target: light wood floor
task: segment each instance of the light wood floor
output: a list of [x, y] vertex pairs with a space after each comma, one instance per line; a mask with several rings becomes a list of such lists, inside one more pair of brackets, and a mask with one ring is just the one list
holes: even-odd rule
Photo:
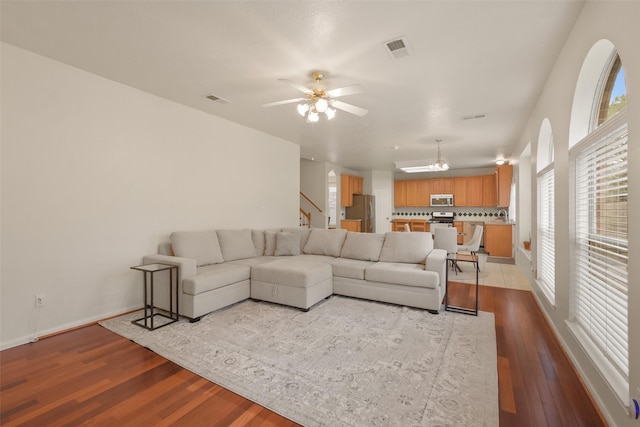
[[[61, 425], [128, 426], [292, 426], [296, 424], [216, 385], [97, 325], [93, 325], [32, 343], [0, 352], [0, 424], [4, 426], [57, 426]], [[480, 286], [480, 309], [495, 313], [498, 358], [500, 427], [519, 426], [600, 426], [605, 425], [546, 322], [529, 291]], [[452, 302], [458, 305], [468, 304], [473, 293], [468, 284], [461, 283], [450, 286]]]

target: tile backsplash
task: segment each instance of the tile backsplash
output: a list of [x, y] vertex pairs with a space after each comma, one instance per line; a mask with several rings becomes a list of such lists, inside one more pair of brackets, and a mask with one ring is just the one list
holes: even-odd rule
[[440, 208], [422, 207], [424, 208], [416, 207], [396, 207], [392, 214], [393, 218], [399, 218], [412, 217], [430, 219], [432, 212], [449, 211], [454, 212], [454, 219], [463, 221], [484, 218], [497, 218], [499, 217], [498, 213], [500, 209], [496, 208], [480, 207], [446, 207]]

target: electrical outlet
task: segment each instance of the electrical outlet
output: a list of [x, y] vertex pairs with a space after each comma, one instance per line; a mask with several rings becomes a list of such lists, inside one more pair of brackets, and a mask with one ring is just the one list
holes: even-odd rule
[[35, 297], [35, 307], [40, 307], [45, 305], [45, 295], [43, 294], [36, 294]]

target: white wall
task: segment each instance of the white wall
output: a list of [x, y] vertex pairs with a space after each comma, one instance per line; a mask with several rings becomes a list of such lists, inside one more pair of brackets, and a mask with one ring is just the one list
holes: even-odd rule
[[[296, 226], [298, 222], [299, 190], [299, 146], [2, 43], [2, 119], [1, 316], [0, 345], [4, 348], [23, 343], [33, 336], [64, 329], [141, 306], [141, 273], [129, 270], [175, 230]], [[45, 293], [46, 303], [37, 316], [34, 301], [35, 293]]]
[[570, 233], [569, 202], [572, 196], [569, 191], [569, 161], [568, 152], [570, 117], [576, 83], [584, 60], [591, 47], [601, 39], [608, 39], [614, 44], [620, 54], [625, 71], [628, 95], [629, 141], [629, 171], [628, 178], [630, 194], [629, 201], [629, 274], [630, 280], [629, 303], [629, 326], [630, 398], [640, 399], [640, 311], [636, 309], [640, 304], [640, 286], [637, 286], [640, 275], [640, 227], [634, 219], [640, 216], [640, 88], [640, 57], [637, 46], [640, 34], [637, 18], [640, 14], [640, 2], [588, 1], [557, 60], [514, 152], [522, 152], [530, 140], [532, 157], [531, 188], [521, 190], [531, 192], [531, 207], [532, 229], [535, 229], [536, 207], [536, 181], [534, 177], [539, 127], [546, 116], [552, 124], [555, 144], [556, 215], [555, 220], [556, 242], [556, 307], [550, 307], [542, 293], [533, 282], [533, 288], [552, 325], [605, 416], [611, 425], [624, 426], [639, 425], [637, 421], [631, 419], [625, 406], [629, 402], [619, 402], [589, 358], [575, 339], [566, 324], [570, 311]]

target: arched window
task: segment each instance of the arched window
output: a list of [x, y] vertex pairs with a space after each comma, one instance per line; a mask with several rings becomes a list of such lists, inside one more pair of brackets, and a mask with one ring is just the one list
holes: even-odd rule
[[552, 305], [555, 304], [555, 216], [554, 207], [555, 191], [554, 148], [553, 134], [549, 120], [545, 118], [542, 123], [538, 137], [537, 174], [538, 217], [537, 226], [537, 282], [541, 289]]
[[626, 107], [627, 103], [626, 86], [624, 71], [619, 55], [616, 52], [610, 66], [605, 75], [604, 84], [601, 85], [601, 93], [597, 117], [595, 121], [599, 126]]
[[[570, 327], [602, 374], [623, 401], [627, 401], [629, 392], [628, 271], [628, 226], [627, 205], [629, 193], [627, 178], [627, 141], [626, 88], [622, 63], [612, 43], [606, 41], [597, 42], [587, 56], [580, 73], [573, 104], [570, 131], [571, 194], [574, 198], [571, 211], [572, 237], [571, 279], [572, 299]], [[584, 101], [587, 93], [596, 94], [591, 100], [591, 117], [585, 117]]]

